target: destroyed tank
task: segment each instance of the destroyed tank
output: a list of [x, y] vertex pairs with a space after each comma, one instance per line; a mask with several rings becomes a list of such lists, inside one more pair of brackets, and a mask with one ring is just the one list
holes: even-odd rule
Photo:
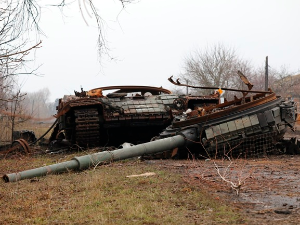
[[[223, 88], [223, 90], [243, 92], [243, 96], [239, 98], [235, 97], [232, 101], [223, 101], [216, 103], [213, 97], [209, 100], [209, 105], [195, 101], [194, 109], [187, 112], [175, 114], [175, 103], [188, 101], [187, 97], [181, 99], [173, 98], [173, 105], [161, 103], [161, 113], [170, 113], [169, 119], [174, 116], [172, 123], [149, 142], [111, 151], [104, 151], [84, 156], [76, 157], [69, 161], [20, 172], [2, 175], [5, 182], [13, 182], [25, 179], [73, 170], [82, 170], [97, 166], [101, 164], [149, 154], [167, 153], [171, 157], [183, 155], [194, 157], [202, 157], [208, 159], [219, 157], [224, 157], [230, 160], [231, 157], [239, 157], [258, 156], [268, 154], [274, 150], [279, 149], [285, 152], [284, 147], [291, 146], [291, 143], [299, 152], [299, 144], [297, 140], [292, 142], [290, 140], [286, 146], [283, 137], [287, 129], [293, 129], [297, 116], [296, 105], [292, 100], [285, 101], [282, 97], [278, 96], [270, 89], [267, 91], [251, 91], [252, 85], [246, 78], [240, 75], [243, 79], [249, 90], [239, 90]], [[76, 107], [78, 102], [82, 107], [81, 98], [88, 104], [86, 96], [92, 93], [81, 92], [77, 94], [78, 99], [71, 100], [64, 104], [60, 105], [58, 119], [70, 123], [71, 133], [76, 131], [76, 126], [73, 128], [71, 121], [62, 120], [64, 116], [76, 121]], [[115, 104], [111, 101], [108, 107], [114, 113], [119, 113], [118, 116], [126, 114], [121, 109], [130, 111], [131, 107], [126, 108], [122, 107], [121, 103]], [[159, 104], [156, 102], [162, 98], [173, 96], [166, 91], [164, 95], [153, 93], [155, 102], [150, 104]], [[178, 82], [173, 82], [172, 77], [168, 79], [175, 85], [206, 89], [213, 88], [199, 87], [182, 84]], [[55, 134], [59, 136], [62, 131], [67, 134], [68, 126], [66, 126]], [[84, 110], [89, 111], [89, 106], [96, 108], [97, 104], [93, 103], [92, 105], [87, 104]], [[101, 98], [102, 93], [97, 89], [98, 93], [95, 100]], [[57, 127], [64, 126], [63, 122], [58, 122]], [[113, 92], [118, 96], [124, 92]], [[96, 112], [95, 121], [98, 115], [105, 116]], [[150, 129], [145, 124], [143, 129]], [[137, 105], [143, 105], [138, 100]], [[101, 109], [108, 105], [103, 104]], [[124, 101], [134, 101], [130, 99]], [[99, 121], [104, 123], [104, 119]], [[250, 92], [252, 95], [247, 96]]]
[[[193, 109], [198, 107], [215, 105], [219, 103], [219, 95], [215, 94], [204, 96], [181, 95], [173, 94], [168, 90], [160, 87], [142, 86], [110, 86], [108, 87], [101, 87], [87, 91], [75, 92], [75, 95], [67, 95], [60, 99], [57, 107], [56, 124], [49, 140], [52, 146], [63, 144], [72, 145], [76, 144], [82, 147], [107, 146], [118, 146], [126, 141], [135, 144], [146, 142], [170, 125], [174, 116], [181, 114], [191, 107]], [[103, 92], [110, 92], [104, 96]]]
[[111, 151], [105, 151], [73, 158], [72, 160], [29, 170], [13, 173], [4, 174], [2, 178], [6, 182], [14, 182], [55, 173], [69, 172], [71, 170], [83, 170], [103, 164], [139, 156], [151, 155], [161, 153], [170, 153], [174, 156], [184, 153], [188, 154], [193, 152], [193, 156], [202, 156], [208, 159], [220, 156], [230, 158], [233, 156], [240, 157], [241, 153], [244, 156], [253, 156], [253, 153], [262, 154], [268, 153], [272, 147], [281, 142], [284, 134], [288, 127], [293, 127], [296, 115], [295, 106], [292, 101], [285, 101], [271, 92], [257, 94], [252, 98], [238, 99], [213, 106], [205, 112], [197, 110], [198, 115], [201, 112], [201, 116], [195, 116], [196, 112], [192, 112], [183, 119], [179, 117], [166, 129], [157, 137], [149, 142]]
[[[107, 146], [118, 146], [126, 142], [133, 144], [143, 143], [153, 139], [159, 139], [172, 136], [181, 133], [188, 133], [187, 137], [198, 144], [192, 145], [190, 151], [197, 152], [219, 152], [225, 149], [246, 149], [245, 153], [257, 152], [264, 153], [272, 151], [275, 145], [279, 146], [288, 127], [293, 128], [297, 116], [295, 103], [291, 101], [286, 101], [271, 90], [265, 91], [258, 91], [252, 90], [253, 86], [242, 73], [238, 71], [240, 78], [247, 85], [248, 90], [214, 87], [199, 87], [180, 83], [178, 78], [176, 82], [170, 76], [169, 81], [173, 84], [179, 86], [200, 89], [210, 89], [215, 93], [207, 96], [178, 95], [172, 94], [169, 90], [157, 87], [143, 86], [113, 86], [97, 88], [87, 91], [75, 92], [75, 95], [67, 96], [59, 100], [56, 125], [50, 138], [50, 143], [55, 143], [71, 145], [75, 144], [82, 147]], [[242, 93], [241, 97], [235, 97], [230, 101], [220, 98], [221, 94], [224, 91]], [[177, 149], [170, 156], [185, 154], [189, 151]], [[103, 95], [103, 91], [109, 91], [108, 95]]]

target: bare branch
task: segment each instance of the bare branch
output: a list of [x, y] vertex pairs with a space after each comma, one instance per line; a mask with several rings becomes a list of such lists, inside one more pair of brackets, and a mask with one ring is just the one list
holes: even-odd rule
[[30, 51], [31, 50], [35, 48], [39, 48], [43, 46], [39, 46], [42, 42], [41, 40], [40, 42], [33, 46], [25, 50], [20, 51], [5, 55], [0, 55], [0, 61], [2, 57], [3, 58], [8, 58], [12, 56], [19, 55], [27, 55]]
[[[233, 161], [232, 160], [228, 155], [229, 154], [225, 154], [225, 157], [228, 159], [229, 163], [221, 173], [221, 171], [220, 166], [215, 162], [217, 161], [213, 161], [215, 169], [216, 169], [217, 173], [222, 180], [229, 184], [232, 189], [235, 190], [237, 195], [239, 195], [240, 192], [242, 187], [245, 183], [246, 180], [251, 176], [252, 172], [252, 170], [251, 170], [246, 174], [244, 174], [244, 165], [239, 165], [240, 169], [240, 172], [237, 178], [237, 180], [238, 181], [234, 182], [229, 177], [230, 170], [233, 165]], [[239, 162], [235, 160], [235, 164], [239, 164]]]
[[[239, 70], [247, 76], [249, 71], [251, 70], [248, 62], [241, 59], [237, 56], [235, 49], [225, 46], [221, 44], [217, 44], [200, 51], [199, 49], [186, 58], [185, 62], [184, 71], [183, 75], [181, 75], [184, 79], [188, 79], [192, 84], [197, 85], [209, 87], [219, 87], [228, 88], [243, 89], [243, 83], [236, 72]], [[208, 94], [206, 90], [206, 92], [201, 91], [202, 94]]]

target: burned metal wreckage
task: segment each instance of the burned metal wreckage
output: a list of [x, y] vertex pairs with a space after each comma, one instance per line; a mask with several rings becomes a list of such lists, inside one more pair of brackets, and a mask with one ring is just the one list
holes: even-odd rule
[[[97, 88], [87, 91], [75, 92], [74, 96], [64, 96], [59, 102], [57, 109], [57, 123], [50, 137], [51, 147], [63, 143], [71, 146], [75, 144], [86, 147], [120, 145], [125, 142], [136, 144], [171, 136], [178, 133], [187, 133], [185, 136], [191, 140], [201, 142], [201, 146], [191, 145], [193, 151], [205, 148], [206, 151], [214, 151], [216, 146], [220, 149], [240, 145], [236, 148], [245, 148], [249, 151], [271, 151], [274, 147], [274, 143], [279, 147], [284, 134], [288, 127], [293, 128], [296, 116], [295, 102], [290, 101], [286, 102], [270, 90], [266, 91], [255, 91], [251, 90], [253, 86], [242, 73], [238, 71], [240, 78], [247, 86], [249, 90], [241, 90], [226, 88], [222, 88], [222, 90], [241, 92], [243, 96], [230, 101], [220, 101], [220, 94], [217, 87], [197, 87], [176, 82], [170, 76], [169, 81], [175, 85], [180, 86], [214, 90], [214, 94], [205, 96], [179, 95], [173, 94], [168, 90], [161, 88], [145, 86], [114, 86]], [[111, 91], [115, 91], [104, 96], [102, 91]], [[172, 155], [182, 155], [174, 151]], [[181, 153], [187, 154], [186, 148]], [[194, 136], [189, 132], [193, 130]], [[243, 143], [239, 144], [242, 138]]]
[[[181, 96], [173, 94], [169, 90], [157, 87], [143, 86], [111, 86], [109, 87], [102, 87], [88, 91], [75, 92], [75, 95], [64, 96], [59, 102], [56, 115], [57, 123], [53, 131], [49, 140], [52, 146], [54, 147], [62, 143], [84, 147], [107, 146], [118, 146], [125, 142], [129, 142], [135, 144], [146, 142], [170, 125], [174, 116], [181, 114], [189, 108], [216, 105], [220, 102], [218, 94], [206, 96], [190, 96], [192, 95]], [[114, 91], [104, 96], [103, 91]]]
[[[239, 74], [244, 82], [248, 86], [248, 90], [241, 90], [222, 88], [223, 90], [243, 92], [241, 99], [236, 97], [231, 101], [219, 102], [219, 94], [199, 97], [193, 96], [181, 96], [173, 95], [165, 89], [141, 86], [142, 95], [127, 97], [129, 91], [138, 91], [133, 87], [108, 87], [108, 89], [121, 89], [105, 97], [102, 94], [103, 88], [93, 90], [89, 92], [76, 93], [77, 97], [73, 97], [69, 101], [61, 100], [57, 113], [58, 122], [51, 137], [57, 140], [67, 138], [69, 142], [91, 145], [96, 145], [102, 142], [107, 142], [116, 137], [107, 136], [105, 132], [116, 132], [124, 126], [119, 138], [123, 141], [123, 135], [128, 139], [135, 131], [137, 124], [143, 128], [136, 133], [150, 130], [149, 135], [157, 132], [150, 142], [112, 151], [106, 151], [74, 158], [70, 161], [12, 174], [3, 175], [4, 182], [18, 181], [23, 179], [71, 170], [82, 170], [91, 166], [132, 157], [165, 152], [169, 152], [171, 157], [190, 154], [200, 157], [210, 157], [218, 155], [262, 155], [278, 149], [284, 150], [285, 146], [283, 137], [287, 129], [293, 129], [297, 115], [296, 104], [292, 101], [286, 101], [271, 91], [252, 91], [252, 85], [243, 75]], [[218, 89], [215, 87], [197, 87], [179, 83], [170, 77], [169, 81], [176, 85], [207, 89]], [[147, 97], [144, 92], [150, 92], [151, 96]], [[156, 125], [151, 125], [152, 121]], [[295, 147], [299, 145], [293, 143]]]
[[10, 153], [14, 154], [17, 152], [23, 154], [23, 153], [28, 154], [32, 153], [31, 152], [30, 143], [33, 143], [38, 140], [37, 139], [34, 132], [29, 130], [16, 130], [18, 131], [13, 131], [12, 136], [12, 142], [10, 143], [1, 144], [0, 146], [0, 150], [1, 154], [5, 155], [12, 154]]
[[[250, 90], [240, 90], [244, 95], [240, 98], [235, 97], [233, 101], [226, 101], [220, 104], [212, 106], [208, 106], [196, 109], [190, 112], [186, 118], [179, 117], [175, 118], [171, 126], [167, 127], [160, 135], [159, 138], [163, 138], [171, 136], [175, 133], [181, 133], [192, 142], [190, 145], [193, 151], [196, 145], [196, 154], [213, 155], [235, 154], [254, 155], [261, 155], [269, 153], [277, 149], [285, 151], [286, 143], [284, 143], [283, 137], [288, 128], [293, 130], [297, 116], [296, 105], [293, 101], [286, 101], [269, 89], [269, 91], [251, 91], [253, 85], [239, 72], [241, 77]], [[175, 82], [170, 80], [174, 84], [182, 86], [187, 86]], [[247, 93], [253, 93], [253, 95], [247, 97]], [[293, 150], [300, 150], [296, 148], [292, 147]], [[232, 89], [226, 90], [237, 91]], [[182, 152], [187, 154], [187, 151]]]

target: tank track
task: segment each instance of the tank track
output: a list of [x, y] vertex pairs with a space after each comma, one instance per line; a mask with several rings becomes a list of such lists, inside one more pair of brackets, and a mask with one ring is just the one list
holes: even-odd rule
[[99, 114], [97, 108], [88, 108], [84, 109], [80, 109], [74, 110], [75, 120], [75, 139], [77, 144], [81, 146], [88, 147], [90, 147], [99, 146], [100, 140], [100, 125]]

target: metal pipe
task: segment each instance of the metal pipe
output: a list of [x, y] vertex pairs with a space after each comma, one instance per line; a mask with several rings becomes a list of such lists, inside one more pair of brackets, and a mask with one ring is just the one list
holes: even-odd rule
[[15, 173], [6, 174], [2, 177], [5, 182], [13, 182], [25, 179], [28, 179], [45, 175], [64, 172], [72, 170], [82, 170], [104, 163], [121, 160], [134, 157], [139, 156], [146, 154], [150, 154], [162, 152], [166, 151], [171, 150], [177, 147], [181, 147], [185, 145], [185, 138], [181, 135], [176, 135], [176, 136], [160, 139], [155, 141], [142, 144], [122, 149], [118, 149], [113, 151], [106, 151], [84, 156], [76, 157], [69, 161], [65, 162], [42, 167], [24, 171]]
[[167, 79], [173, 84], [179, 86], [183, 86], [187, 87], [203, 89], [208, 90], [206, 89], [211, 90], [209, 89], [218, 90], [220, 88], [223, 90], [225, 90], [239, 92], [246, 93], [244, 92], [251, 93], [256, 93], [269, 94], [272, 92], [270, 91], [262, 91], [246, 90], [235, 89], [222, 87], [209, 87], [195, 86], [184, 84], [179, 83], [177, 79], [177, 84], [176, 82], [172, 80], [172, 75], [171, 77]]
[[266, 56], [265, 67], [265, 91], [268, 91], [268, 56]]

